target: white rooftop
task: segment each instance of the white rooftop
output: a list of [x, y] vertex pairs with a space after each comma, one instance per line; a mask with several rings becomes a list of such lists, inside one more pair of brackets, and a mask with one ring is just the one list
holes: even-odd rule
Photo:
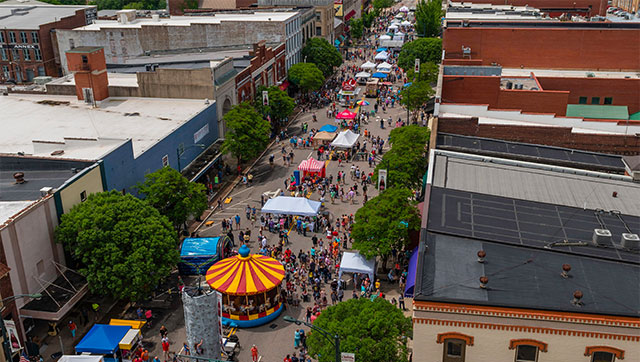
[[[14, 1], [9, 4], [5, 3], [0, 3], [0, 28], [8, 29], [29, 30], [37, 30], [40, 25], [57, 21], [63, 18], [75, 15], [76, 11], [88, 8], [95, 8], [95, 6], [77, 5], [59, 5], [43, 4], [36, 2], [34, 3], [29, 1], [22, 3]], [[11, 13], [18, 10], [18, 13], [14, 14]]]
[[[51, 151], [63, 149], [65, 153], [58, 157], [85, 160], [97, 160], [128, 139], [132, 139], [134, 157], [138, 156], [157, 142], [207, 107], [202, 100], [149, 98], [108, 98], [94, 108], [72, 96], [17, 94], [7, 96], [0, 96], [0, 109], [2, 129], [0, 133], [0, 153], [14, 154], [23, 152], [30, 155], [51, 157]], [[42, 101], [70, 102], [68, 104], [52, 105], [38, 104]]]
[[614, 79], [631, 78], [640, 79], [640, 72], [610, 71], [582, 70], [563, 70], [547, 69], [525, 68], [502, 68], [502, 77], [519, 76], [528, 76], [532, 73], [537, 76], [542, 77], [555, 77], [578, 78], [584, 78], [588, 77], [588, 74], [592, 74], [596, 78], [609, 78]]
[[35, 201], [0, 201], [0, 228], [7, 221], [12, 217], [33, 203]]
[[229, 22], [282, 22], [296, 16], [297, 12], [255, 12], [253, 13], [219, 13], [212, 16], [172, 16], [169, 18], [160, 18], [156, 20], [149, 18], [137, 18], [130, 22], [124, 24], [116, 20], [97, 20], [92, 24], [73, 29], [76, 30], [97, 31], [102, 29], [111, 28], [140, 28], [143, 26], [190, 26], [193, 24], [219, 24], [226, 21]]

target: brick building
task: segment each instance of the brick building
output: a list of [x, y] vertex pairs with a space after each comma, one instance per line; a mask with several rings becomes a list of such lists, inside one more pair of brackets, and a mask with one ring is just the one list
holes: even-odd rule
[[537, 8], [553, 17], [563, 14], [576, 15], [583, 15], [589, 17], [597, 15], [606, 15], [607, 4], [607, 0], [473, 0], [472, 3], [485, 3], [498, 5], [529, 6]]
[[324, 38], [332, 44], [334, 39], [334, 0], [258, 0], [258, 5], [267, 7], [268, 6], [284, 7], [291, 6], [314, 6], [315, 17], [310, 31], [306, 31], [306, 37], [320, 37]]
[[253, 46], [253, 50], [250, 54], [251, 58], [247, 67], [236, 75], [236, 86], [238, 103], [252, 100], [258, 87], [265, 86], [280, 85], [282, 90], [288, 85], [286, 78], [287, 74], [285, 66], [285, 46], [282, 44], [274, 48], [265, 46], [267, 44], [263, 41]]
[[31, 0], [21, 2], [10, 2], [0, 3], [0, 82], [14, 81], [18, 83], [31, 82], [35, 76], [57, 76], [61, 75], [60, 61], [55, 38], [56, 29], [69, 29], [90, 24], [97, 18], [97, 10], [96, 6], [66, 5], [53, 5]]

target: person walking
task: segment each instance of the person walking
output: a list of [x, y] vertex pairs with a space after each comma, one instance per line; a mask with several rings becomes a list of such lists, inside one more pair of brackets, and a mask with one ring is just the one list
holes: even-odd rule
[[405, 305], [404, 297], [402, 291], [400, 295], [398, 298], [398, 307], [402, 309], [404, 311], [406, 310]]
[[72, 336], [72, 338], [75, 338], [77, 329], [77, 325], [71, 319], [68, 323], [68, 326]]
[[296, 349], [300, 347], [301, 338], [299, 329], [296, 329], [294, 336], [294, 348], [296, 348]]
[[258, 350], [255, 344], [254, 343], [251, 349], [252, 361], [253, 362], [257, 362], [258, 360]]
[[169, 349], [170, 345], [169, 340], [167, 336], [164, 336], [161, 343], [162, 347], [164, 362], [167, 362], [169, 359]]

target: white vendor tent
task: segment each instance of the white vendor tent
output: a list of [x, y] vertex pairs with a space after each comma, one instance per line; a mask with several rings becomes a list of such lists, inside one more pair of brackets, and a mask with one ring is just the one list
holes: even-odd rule
[[367, 72], [360, 72], [355, 75], [356, 78], [367, 78], [371, 77], [371, 74]]
[[339, 133], [338, 135], [331, 144], [333, 147], [342, 148], [349, 148], [353, 147], [356, 143], [360, 135], [355, 133], [350, 130], [346, 130]]
[[379, 39], [382, 40], [390, 40], [391, 38], [391, 36], [385, 34], [385, 35], [380, 36]]
[[341, 278], [344, 272], [350, 273], [354, 273], [367, 274], [372, 282], [375, 280], [375, 260], [368, 260], [363, 256], [356, 252], [348, 252], [344, 251], [340, 264], [339, 274], [339, 278]]
[[379, 70], [381, 70], [385, 69], [390, 70], [393, 66], [385, 61], [377, 66], [378, 71]]
[[410, 22], [406, 20], [404, 21], [402, 21], [401, 24], [403, 26], [411, 26], [411, 22]]
[[104, 360], [104, 356], [100, 355], [62, 355], [58, 361], [59, 362], [103, 362]]
[[384, 51], [379, 53], [375, 56], [375, 60], [384, 60], [386, 61], [388, 59], [389, 55], [386, 51]]
[[322, 203], [318, 201], [314, 201], [303, 197], [297, 197], [279, 196], [272, 199], [269, 199], [262, 208], [261, 213], [268, 213], [286, 215], [313, 216], [317, 215]]
[[394, 30], [394, 31], [398, 29], [398, 25], [394, 24], [393, 24], [389, 26], [388, 29], [388, 30], [392, 31], [390, 30]]
[[368, 61], [366, 62], [360, 66], [360, 68], [365, 69], [374, 69], [376, 65], [375, 63]]

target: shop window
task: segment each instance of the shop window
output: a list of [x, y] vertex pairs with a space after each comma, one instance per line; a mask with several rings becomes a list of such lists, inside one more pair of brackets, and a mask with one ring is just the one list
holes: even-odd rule
[[600, 97], [592, 97], [591, 100], [591, 104], [596, 104], [596, 105], [600, 103]]
[[11, 32], [13, 31], [9, 32], [9, 37], [10, 43], [16, 43], [16, 37], [15, 32]]
[[39, 36], [38, 32], [34, 32], [36, 31], [32, 32], [31, 33], [32, 42], [34, 43], [39, 43]]
[[27, 33], [25, 32], [20, 32], [20, 35], [21, 43], [28, 43]]
[[523, 345], [516, 346], [516, 355], [515, 362], [537, 362], [538, 349], [536, 346], [530, 345]]
[[169, 166], [169, 160], [168, 155], [166, 155], [162, 157], [162, 166], [165, 167]]
[[611, 105], [612, 103], [612, 97], [605, 97], [604, 100], [604, 104], [607, 105]]
[[584, 356], [591, 356], [590, 362], [613, 362], [617, 359], [623, 360], [625, 351], [621, 349], [613, 347], [607, 346], [586, 346]]
[[587, 97], [579, 97], [579, 104], [587, 104]]

